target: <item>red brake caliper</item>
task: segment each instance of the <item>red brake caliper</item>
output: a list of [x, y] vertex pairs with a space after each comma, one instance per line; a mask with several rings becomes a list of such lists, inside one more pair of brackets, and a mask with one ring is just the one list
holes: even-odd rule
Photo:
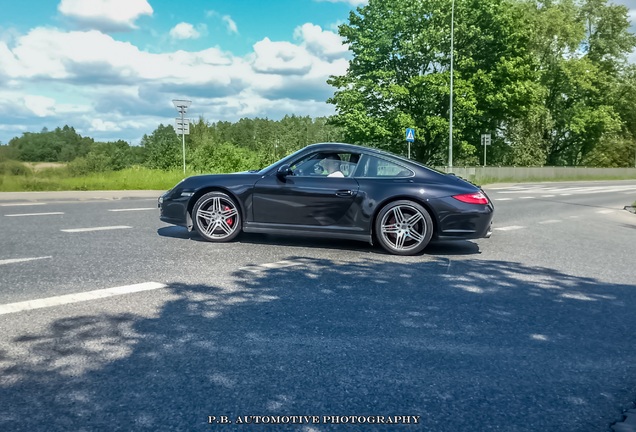
[[[233, 224], [233, 218], [228, 218], [226, 222], [227, 222], [228, 226], [230, 226], [230, 228]], [[230, 210], [230, 208], [229, 206], [225, 206], [224, 210], [226, 211]]]

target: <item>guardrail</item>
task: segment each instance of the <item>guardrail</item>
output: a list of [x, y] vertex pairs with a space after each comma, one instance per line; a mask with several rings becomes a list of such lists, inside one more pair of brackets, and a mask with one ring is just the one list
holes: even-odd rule
[[447, 167], [438, 167], [439, 170], [445, 172], [451, 172], [458, 176], [474, 182], [517, 182], [540, 181], [563, 180], [589, 180], [636, 179], [636, 168], [601, 168], [579, 167], [454, 167], [450, 169]]

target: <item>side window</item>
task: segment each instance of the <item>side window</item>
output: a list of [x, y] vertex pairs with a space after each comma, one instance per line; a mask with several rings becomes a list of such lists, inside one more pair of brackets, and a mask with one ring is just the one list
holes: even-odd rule
[[357, 177], [370, 177], [397, 178], [410, 177], [414, 175], [412, 171], [405, 167], [397, 164], [388, 160], [373, 156], [365, 155], [360, 162], [360, 166], [356, 174]]
[[294, 176], [322, 176], [324, 171], [320, 163], [320, 159], [317, 154], [311, 154], [299, 160], [293, 162], [290, 167], [292, 171]]
[[291, 168], [294, 176], [343, 177], [352, 177], [358, 165], [359, 155], [352, 153], [340, 153], [332, 152], [328, 153], [322, 152], [309, 155], [292, 163]]

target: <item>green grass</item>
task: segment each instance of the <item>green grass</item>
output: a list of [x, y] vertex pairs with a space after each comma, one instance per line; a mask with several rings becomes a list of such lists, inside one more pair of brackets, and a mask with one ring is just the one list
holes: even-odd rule
[[[16, 161], [6, 161], [0, 164], [0, 192], [17, 191], [58, 191], [81, 190], [167, 190], [187, 176], [201, 173], [188, 172], [184, 175], [183, 171], [179, 169], [170, 171], [156, 170], [140, 167], [134, 167], [118, 171], [104, 172], [81, 176], [73, 176], [67, 167], [55, 167], [40, 169], [34, 169]], [[559, 178], [540, 177], [524, 178], [494, 178], [474, 176], [468, 179], [474, 183], [483, 186], [496, 183], [517, 183], [570, 181], [619, 180], [634, 180], [633, 176], [592, 176], [573, 175]]]
[[26, 175], [16, 175], [8, 174], [0, 175], [0, 191], [6, 192], [11, 191], [52, 191], [85, 190], [166, 190], [171, 188], [186, 176], [196, 174], [191, 172], [184, 175], [183, 170], [165, 171], [137, 167], [119, 171], [89, 174], [91, 175], [71, 177], [65, 168], [52, 168], [37, 172], [30, 173]]

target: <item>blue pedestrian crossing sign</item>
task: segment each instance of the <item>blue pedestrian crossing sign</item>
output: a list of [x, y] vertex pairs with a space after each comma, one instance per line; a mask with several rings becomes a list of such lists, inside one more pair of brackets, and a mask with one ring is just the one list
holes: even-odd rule
[[409, 142], [414, 142], [415, 138], [415, 129], [411, 128], [406, 128], [406, 141]]

